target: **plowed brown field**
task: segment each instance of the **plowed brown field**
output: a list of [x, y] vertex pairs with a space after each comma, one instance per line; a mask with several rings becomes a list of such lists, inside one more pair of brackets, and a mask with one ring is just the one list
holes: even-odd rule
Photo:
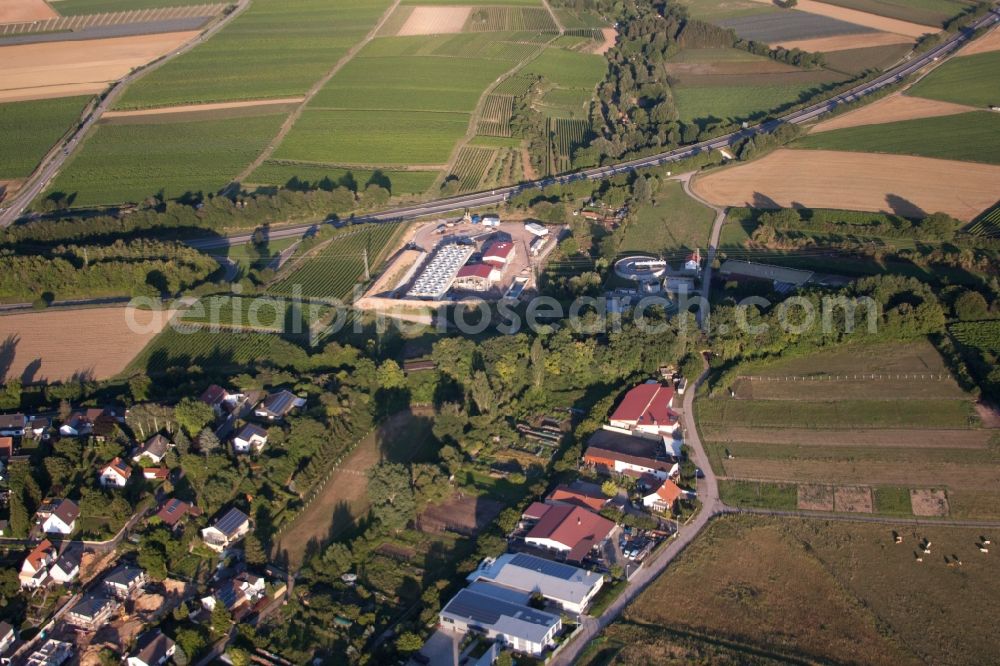
[[697, 195], [715, 205], [752, 206], [763, 208], [790, 207], [794, 204], [806, 207], [891, 212], [907, 215], [943, 211], [958, 219], [968, 221], [996, 202], [996, 193], [1000, 191], [1000, 166], [919, 157], [818, 150], [801, 150], [780, 149], [760, 159], [746, 164], [719, 170], [693, 180], [691, 186]]

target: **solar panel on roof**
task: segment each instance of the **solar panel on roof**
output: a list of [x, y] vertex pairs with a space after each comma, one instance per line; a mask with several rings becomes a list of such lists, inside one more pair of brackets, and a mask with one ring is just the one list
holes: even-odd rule
[[518, 553], [510, 562], [511, 565], [531, 570], [546, 575], [566, 580], [570, 580], [577, 574], [578, 568], [522, 553]]

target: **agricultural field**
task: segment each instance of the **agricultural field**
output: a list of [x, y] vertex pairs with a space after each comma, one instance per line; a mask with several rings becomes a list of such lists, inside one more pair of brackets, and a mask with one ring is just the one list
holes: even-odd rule
[[972, 112], [960, 114], [917, 119], [848, 128], [813, 134], [799, 140], [793, 145], [802, 148], [899, 154], [994, 164], [1000, 164], [1000, 114], [985, 112]]
[[5, 363], [3, 380], [19, 376], [25, 383], [66, 381], [76, 377], [95, 380], [107, 379], [120, 373], [145, 346], [166, 327], [174, 311], [144, 310], [127, 307], [104, 307], [88, 309], [61, 309], [0, 316], [0, 337], [3, 341]]
[[[586, 666], [643, 664], [736, 663], [774, 664], [826, 662], [857, 663], [859, 654], [867, 664], [962, 664], [1000, 648], [1000, 642], [989, 624], [997, 602], [998, 582], [993, 561], [976, 550], [980, 530], [948, 527], [896, 527], [904, 542], [894, 546], [892, 526], [807, 520], [735, 516], [716, 519], [638, 599], [627, 607], [622, 618], [607, 628], [580, 662]], [[918, 564], [915, 553], [922, 539], [930, 540], [937, 552]], [[935, 622], [913, 612], [914, 603], [934, 609]], [[675, 613], [662, 599], [684, 599], [685, 613]]]
[[348, 300], [355, 285], [364, 281], [364, 254], [366, 250], [370, 269], [377, 267], [390, 242], [399, 233], [401, 226], [389, 224], [375, 224], [348, 231], [332, 240], [300, 263], [290, 268], [292, 272], [268, 289], [273, 295], [332, 300]]
[[908, 95], [984, 108], [997, 103], [1000, 98], [1000, 78], [996, 74], [1000, 69], [1000, 50], [949, 59], [906, 91]]
[[921, 217], [928, 212], [945, 212], [960, 220], [970, 221], [996, 203], [996, 192], [1000, 191], [1000, 166], [918, 157], [833, 151], [780, 149], [752, 162], [715, 171], [692, 180], [692, 188], [702, 198], [716, 205], [745, 206], [772, 208], [796, 206], [895, 213], [910, 217]]
[[[697, 422], [714, 468], [726, 479], [724, 495], [729, 503], [765, 507], [837, 511], [872, 513], [888, 506], [892, 513], [911, 515], [898, 500], [886, 500], [904, 492], [914, 493], [911, 512], [927, 516], [929, 498], [939, 497], [940, 514], [960, 518], [994, 518], [1000, 511], [1000, 471], [1000, 433], [981, 427], [971, 396], [961, 390], [929, 341], [904, 344], [884, 344], [837, 349], [750, 367], [732, 386], [736, 396], [706, 398], [697, 402]], [[816, 484], [823, 486], [825, 494], [817, 494]]]
[[73, 16], [161, 8], [169, 8], [210, 4], [211, 0], [53, 0], [51, 5], [61, 16]]
[[461, 149], [455, 163], [448, 177], [457, 179], [459, 183], [458, 192], [469, 192], [478, 189], [497, 151], [482, 147], [466, 146]]
[[622, 254], [634, 252], [649, 252], [663, 255], [670, 261], [675, 261], [694, 249], [707, 247], [710, 233], [715, 213], [685, 194], [680, 183], [675, 181], [666, 181], [660, 187], [651, 204], [642, 206], [636, 210], [632, 220], [615, 233], [622, 237], [618, 250]]
[[[230, 120], [117, 125], [100, 125], [42, 196], [58, 192], [65, 193], [75, 207], [97, 206], [125, 202], [139, 202], [160, 193], [170, 200], [189, 193], [214, 193], [226, 185], [263, 150], [268, 141], [277, 131], [284, 118], [281, 114]], [[156, 146], [155, 150], [137, 151], [136, 146]]]
[[440, 173], [436, 171], [428, 171], [356, 170], [323, 164], [267, 160], [247, 178], [249, 183], [283, 186], [295, 179], [302, 183], [308, 183], [310, 187], [316, 187], [322, 182], [327, 179], [336, 185], [345, 184], [354, 185], [353, 189], [363, 190], [370, 182], [388, 183], [388, 188], [393, 196], [421, 194], [428, 190]]
[[346, 0], [332, 4], [321, 0], [296, 0], [291, 4], [283, 0], [257, 0], [241, 15], [210, 40], [139, 80], [129, 88], [118, 103], [117, 108], [128, 109], [181, 104], [284, 97], [303, 94], [375, 25], [390, 4], [388, 0]]
[[91, 98], [86, 96], [0, 104], [0, 181], [27, 177], [49, 150], [79, 119], [84, 108]]

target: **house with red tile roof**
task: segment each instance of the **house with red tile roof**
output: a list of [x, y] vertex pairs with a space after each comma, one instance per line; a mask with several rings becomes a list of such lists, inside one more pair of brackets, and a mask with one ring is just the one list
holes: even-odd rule
[[671, 409], [675, 391], [654, 381], [634, 387], [627, 393], [610, 418], [610, 423], [612, 427], [633, 432], [639, 432], [657, 435], [672, 435], [679, 429], [679, 415]]
[[543, 504], [535, 502], [525, 513], [523, 517], [528, 520], [538, 520], [525, 536], [525, 544], [555, 551], [565, 556], [566, 561], [581, 562], [596, 547], [610, 537], [616, 528], [615, 523], [587, 509], [567, 504]]

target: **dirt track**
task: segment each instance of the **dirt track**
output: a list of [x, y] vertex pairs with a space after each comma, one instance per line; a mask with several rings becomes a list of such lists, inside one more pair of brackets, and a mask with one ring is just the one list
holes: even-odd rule
[[959, 114], [979, 110], [975, 108], [952, 103], [906, 96], [896, 93], [855, 110], [819, 123], [811, 129], [809, 133], [819, 133], [833, 130], [866, 125], [874, 125], [906, 120]]
[[197, 31], [169, 33], [83, 41], [38, 43], [0, 47], [0, 60], [3, 64], [4, 75], [0, 85], [0, 102], [14, 101], [96, 93], [104, 90], [109, 82], [119, 79], [131, 70], [171, 51], [199, 35]]
[[[124, 307], [107, 307], [81, 310], [62, 309], [0, 316], [0, 343], [5, 346], [0, 352], [0, 369], [5, 370], [5, 377], [18, 376], [28, 381], [52, 381], [69, 379], [78, 373], [99, 380], [111, 377], [123, 371], [128, 364], [169, 321], [174, 311], [142, 311]], [[129, 325], [129, 316], [139, 325], [139, 332], [131, 332]]]
[[1000, 29], [994, 29], [988, 34], [977, 39], [967, 46], [961, 49], [956, 55], [960, 57], [995, 51], [1000, 50]]
[[102, 118], [107, 119], [141, 116], [150, 116], [168, 114], [178, 114], [261, 106], [291, 104], [303, 102], [303, 97], [286, 98], [202, 104], [194, 104], [164, 107], [149, 108], [129, 111], [109, 111], [103, 114]]
[[461, 32], [473, 8], [466, 6], [418, 6], [413, 9], [406, 21], [398, 31], [397, 36], [448, 34]]
[[778, 47], [783, 47], [787, 49], [797, 48], [809, 52], [829, 52], [853, 49], [911, 43], [914, 39], [901, 35], [884, 32], [875, 32], [796, 40], [782, 41], [771, 46]]
[[0, 0], [0, 24], [28, 22], [56, 18], [60, 15], [43, 0]]
[[995, 203], [1000, 186], [1000, 166], [919, 157], [818, 150], [780, 149], [758, 160], [742, 165], [719, 170], [693, 180], [691, 186], [696, 194], [715, 205], [749, 206], [771, 208], [801, 205], [806, 207], [893, 212], [910, 216], [942, 211], [967, 222]]

